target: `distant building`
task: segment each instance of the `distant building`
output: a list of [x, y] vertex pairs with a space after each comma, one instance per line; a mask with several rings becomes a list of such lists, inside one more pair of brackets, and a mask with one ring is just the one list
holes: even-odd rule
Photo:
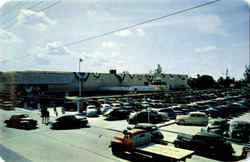
[[65, 94], [77, 94], [81, 88], [82, 93], [104, 91], [157, 91], [167, 90], [170, 88], [188, 88], [187, 79], [188, 81], [188, 75], [170, 74], [157, 73], [151, 74], [134, 74], [122, 73], [120, 74], [116, 73], [116, 70], [111, 70], [110, 73], [86, 73], [68, 72], [46, 71], [20, 71], [8, 72], [0, 73], [0, 92], [8, 92], [14, 95], [18, 96], [22, 95], [29, 96], [34, 96], [46, 94], [56, 94], [60, 93]]

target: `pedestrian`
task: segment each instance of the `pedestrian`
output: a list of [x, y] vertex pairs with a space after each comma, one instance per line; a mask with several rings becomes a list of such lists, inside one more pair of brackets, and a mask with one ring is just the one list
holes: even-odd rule
[[41, 114], [42, 120], [42, 124], [45, 124], [46, 120], [45, 122], [46, 114], [46, 109], [44, 105], [41, 107]]
[[45, 124], [48, 125], [50, 119], [50, 115], [48, 110], [47, 109], [46, 107], [45, 116]]
[[55, 103], [53, 109], [56, 116], [57, 118], [58, 114], [57, 109], [56, 110], [56, 106]]

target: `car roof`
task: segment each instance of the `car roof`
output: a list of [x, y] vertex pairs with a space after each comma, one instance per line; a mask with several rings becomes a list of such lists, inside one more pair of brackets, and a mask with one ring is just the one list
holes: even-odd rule
[[250, 126], [250, 123], [246, 121], [234, 120], [236, 121], [232, 121], [231, 124], [242, 124], [246, 125], [249, 124]]
[[197, 112], [199, 111], [195, 112], [190, 112], [190, 114], [199, 114], [206, 115], [206, 113], [202, 112]]
[[140, 133], [147, 132], [145, 130], [141, 129], [131, 129], [133, 130], [128, 130], [127, 133], [131, 135], [134, 135]]
[[146, 129], [157, 128], [157, 126], [153, 124], [149, 123], [139, 123], [135, 125], [134, 128], [141, 128]]

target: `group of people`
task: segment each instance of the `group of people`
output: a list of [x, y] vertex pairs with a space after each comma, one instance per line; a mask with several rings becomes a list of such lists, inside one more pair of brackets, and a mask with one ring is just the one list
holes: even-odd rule
[[[42, 122], [44, 124], [48, 124], [49, 123], [50, 115], [48, 110], [46, 106], [42, 106], [41, 108], [41, 112]], [[54, 112], [57, 118], [58, 115], [58, 111], [57, 113], [56, 105], [55, 106], [54, 104], [53, 109]]]

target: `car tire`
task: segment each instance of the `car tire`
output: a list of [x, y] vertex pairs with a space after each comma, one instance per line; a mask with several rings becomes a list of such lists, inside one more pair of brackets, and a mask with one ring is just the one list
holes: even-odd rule
[[180, 120], [179, 119], [178, 124], [183, 125], [185, 124], [185, 121], [184, 120]]
[[113, 154], [114, 155], [118, 156], [122, 154], [122, 150], [121, 147], [123, 146], [118, 146], [120, 145], [116, 146], [111, 146], [111, 150]]
[[81, 128], [85, 127], [87, 125], [85, 123], [81, 122], [80, 125]]

